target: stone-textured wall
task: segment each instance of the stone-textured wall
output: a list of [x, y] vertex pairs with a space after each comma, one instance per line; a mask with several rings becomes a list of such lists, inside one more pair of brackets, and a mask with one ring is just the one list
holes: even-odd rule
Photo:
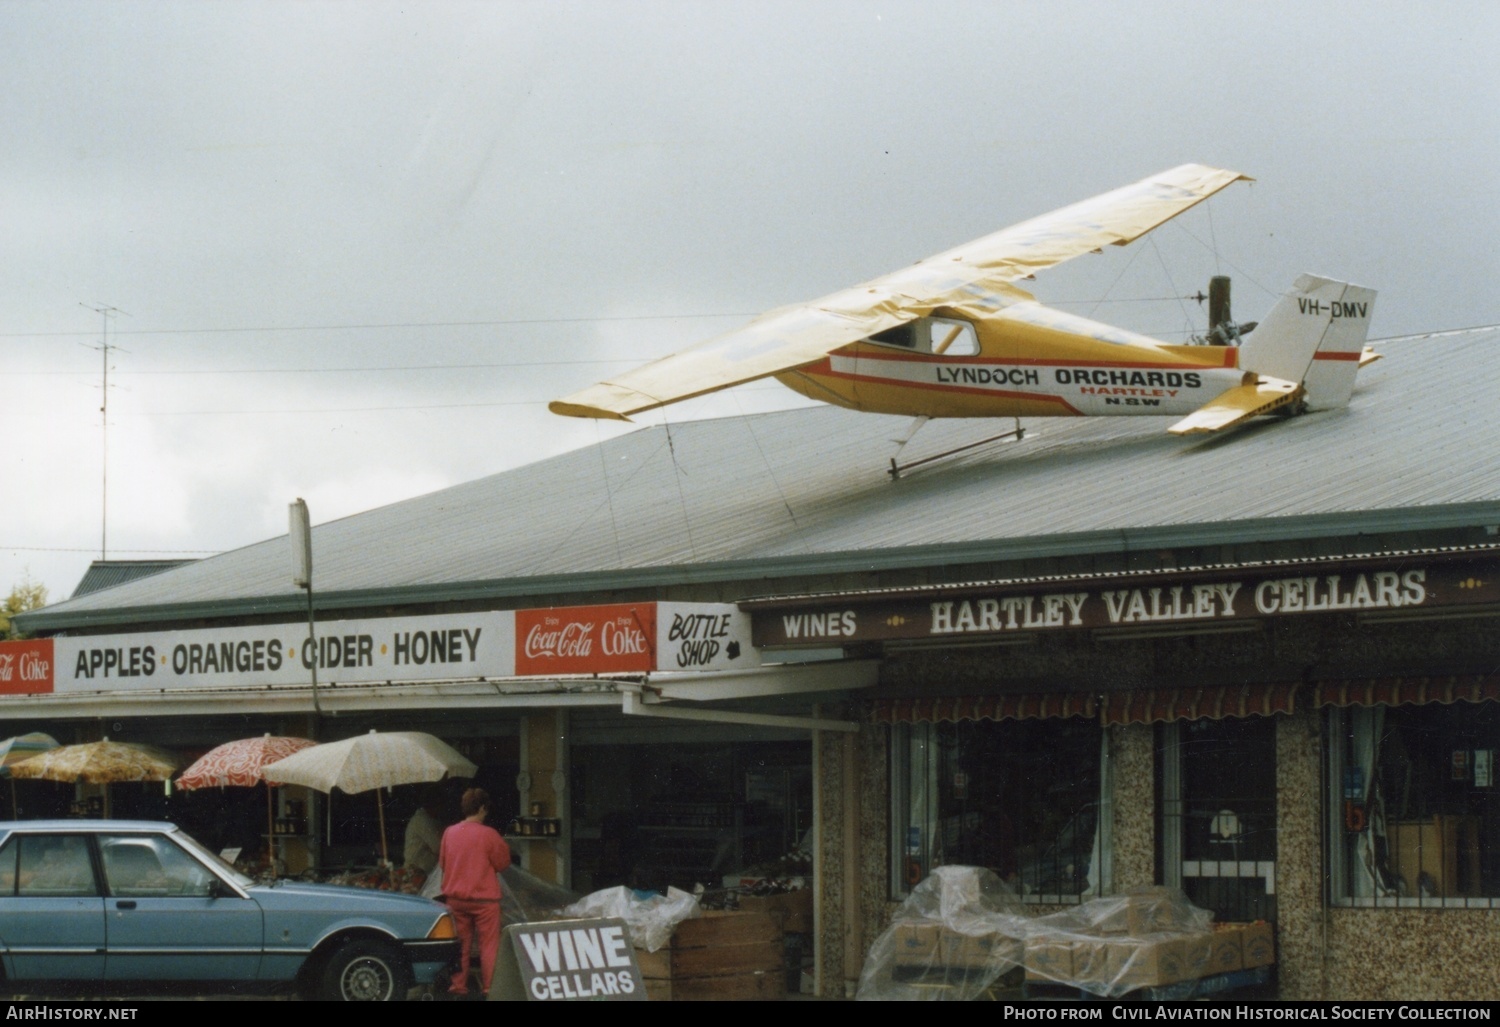
[[844, 911], [847, 895], [844, 877], [844, 739], [840, 732], [819, 732], [815, 737], [817, 779], [814, 783], [819, 799], [817, 814], [819, 847], [816, 884], [819, 901], [816, 946], [819, 994], [825, 997], [842, 997], [844, 993]]
[[859, 780], [861, 803], [859, 909], [860, 952], [868, 952], [878, 936], [888, 924], [890, 913], [897, 905], [889, 901], [887, 882], [889, 871], [890, 803], [888, 790], [889, 730], [883, 727], [867, 727], [861, 734]]
[[1276, 868], [1278, 979], [1281, 997], [1291, 999], [1321, 999], [1324, 989], [1321, 952], [1324, 929], [1321, 811], [1321, 744], [1318, 713], [1304, 710], [1277, 719], [1275, 749], [1277, 765], [1277, 861]]
[[1322, 716], [1309, 709], [1279, 720], [1277, 736], [1278, 860], [1277, 886], [1279, 917], [1277, 932], [1280, 996], [1289, 1000], [1494, 1000], [1500, 997], [1500, 975], [1492, 954], [1500, 949], [1500, 910], [1330, 909], [1324, 906], [1325, 873], [1322, 846]]
[[1113, 884], [1116, 892], [1156, 883], [1156, 823], [1154, 765], [1154, 731], [1150, 725], [1113, 726], [1109, 730], [1109, 749], [1113, 765]]

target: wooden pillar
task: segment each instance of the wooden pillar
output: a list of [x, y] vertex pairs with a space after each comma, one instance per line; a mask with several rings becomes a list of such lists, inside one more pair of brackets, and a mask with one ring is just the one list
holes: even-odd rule
[[528, 713], [520, 720], [520, 771], [517, 782], [521, 814], [526, 816], [532, 803], [542, 802], [545, 816], [561, 818], [563, 831], [558, 837], [526, 842], [523, 856], [526, 869], [544, 880], [564, 886], [570, 885], [569, 836], [571, 822], [567, 790], [569, 757], [567, 710], [555, 709]]

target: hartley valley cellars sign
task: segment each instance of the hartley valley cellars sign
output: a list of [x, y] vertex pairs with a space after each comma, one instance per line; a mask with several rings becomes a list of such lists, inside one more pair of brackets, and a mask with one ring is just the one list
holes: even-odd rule
[[1013, 586], [988, 590], [975, 586], [955, 586], [951, 594], [935, 598], [866, 597], [846, 602], [789, 603], [755, 611], [754, 641], [757, 646], [785, 646], [904, 639], [951, 639], [1012, 633], [1087, 628], [1145, 628], [1187, 623], [1228, 623], [1259, 618], [1333, 613], [1410, 612], [1422, 609], [1500, 602], [1500, 564], [1476, 561], [1414, 565], [1323, 568], [1314, 573], [1288, 571], [1232, 577], [1200, 573], [1175, 579], [1159, 575], [1146, 582], [1029, 589]]

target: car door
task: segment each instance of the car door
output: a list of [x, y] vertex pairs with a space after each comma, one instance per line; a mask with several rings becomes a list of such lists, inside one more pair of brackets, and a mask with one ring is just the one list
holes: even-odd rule
[[98, 836], [100, 859], [107, 890], [104, 921], [108, 950], [103, 975], [110, 980], [252, 980], [258, 975], [262, 945], [262, 912], [255, 900], [241, 897], [228, 889], [210, 869], [164, 833], [117, 833]]
[[103, 974], [105, 959], [104, 907], [86, 834], [13, 832], [0, 848], [0, 944], [4, 947], [7, 977], [12, 980], [96, 980]]

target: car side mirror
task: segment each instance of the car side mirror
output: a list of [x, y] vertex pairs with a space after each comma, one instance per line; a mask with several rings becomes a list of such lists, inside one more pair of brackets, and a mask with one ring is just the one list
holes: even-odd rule
[[211, 877], [207, 885], [207, 896], [212, 899], [225, 898], [234, 894], [224, 883], [219, 877]]

